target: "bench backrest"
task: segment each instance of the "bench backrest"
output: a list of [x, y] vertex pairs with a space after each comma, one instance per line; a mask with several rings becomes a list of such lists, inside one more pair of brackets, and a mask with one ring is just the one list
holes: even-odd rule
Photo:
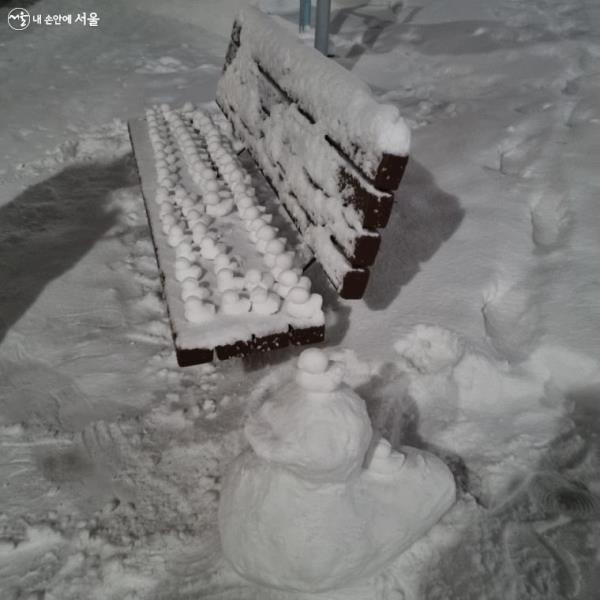
[[378, 229], [386, 225], [392, 208], [393, 194], [403, 174], [407, 161], [410, 133], [396, 107], [377, 102], [366, 84], [344, 68], [298, 40], [269, 17], [252, 7], [245, 7], [235, 21], [222, 77], [217, 88], [217, 102], [276, 193], [309, 247], [342, 297], [361, 298], [369, 277], [368, 267], [372, 265], [380, 245]]

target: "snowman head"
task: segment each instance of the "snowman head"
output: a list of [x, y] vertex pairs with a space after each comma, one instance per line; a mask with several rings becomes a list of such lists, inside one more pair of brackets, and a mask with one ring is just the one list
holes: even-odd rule
[[338, 363], [331, 363], [326, 354], [322, 350], [315, 348], [311, 348], [306, 350], [300, 355], [297, 366], [296, 379], [296, 383], [306, 392], [312, 395], [326, 395], [338, 389], [342, 383], [344, 371], [342, 365]]

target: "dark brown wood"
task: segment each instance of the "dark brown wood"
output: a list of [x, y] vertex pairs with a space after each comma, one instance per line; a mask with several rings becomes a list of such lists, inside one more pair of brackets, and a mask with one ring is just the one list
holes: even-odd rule
[[239, 46], [241, 42], [241, 25], [236, 19], [233, 24], [231, 36], [231, 41], [232, 41], [237, 45]]
[[231, 40], [228, 47], [223, 67], [223, 72], [225, 72], [234, 59], [237, 53], [239, 46]]
[[215, 352], [219, 360], [225, 360], [236, 357], [245, 356], [252, 352], [252, 345], [251, 341], [238, 341], [231, 344], [216, 346]]
[[280, 349], [289, 346], [290, 340], [288, 332], [281, 333], [276, 333], [271, 335], [259, 337], [254, 336], [252, 340], [252, 349], [259, 352], [266, 352]]
[[349, 201], [357, 210], [363, 214], [363, 220], [362, 224], [365, 229], [375, 229], [384, 228], [388, 223], [393, 205], [393, 196], [389, 194], [374, 195], [366, 190], [364, 186], [356, 175], [347, 169], [343, 169], [339, 171], [338, 180], [338, 187], [341, 194], [350, 188]]
[[325, 326], [315, 326], [315, 327], [300, 329], [289, 328], [289, 335], [290, 341], [292, 345], [303, 345], [321, 343], [325, 338]]
[[339, 292], [341, 297], [345, 299], [359, 299], [363, 297], [369, 278], [369, 271], [366, 269], [357, 269], [347, 273], [344, 278], [342, 286]]
[[177, 362], [180, 367], [192, 366], [192, 365], [208, 363], [213, 361], [213, 350], [209, 349], [184, 349], [176, 347], [176, 354]]
[[408, 156], [399, 156], [387, 154], [383, 154], [382, 159], [377, 169], [376, 175], [373, 181], [374, 186], [381, 190], [392, 191], [397, 189], [405, 172], [408, 161]]

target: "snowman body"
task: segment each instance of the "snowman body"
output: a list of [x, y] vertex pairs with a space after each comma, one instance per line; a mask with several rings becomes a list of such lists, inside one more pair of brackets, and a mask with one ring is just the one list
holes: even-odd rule
[[224, 555], [241, 575], [263, 585], [296, 591], [315, 592], [344, 587], [376, 573], [426, 532], [455, 501], [454, 479], [444, 463], [432, 455], [412, 448], [402, 448], [400, 452], [393, 452], [386, 440], [379, 440], [366, 467], [365, 456], [372, 441], [371, 425], [363, 400], [341, 382], [343, 369], [338, 365], [328, 365], [321, 351], [310, 349], [301, 356], [296, 380], [279, 390], [277, 397], [267, 400], [246, 424], [245, 433], [251, 447], [230, 465], [224, 478], [219, 509], [219, 525]]

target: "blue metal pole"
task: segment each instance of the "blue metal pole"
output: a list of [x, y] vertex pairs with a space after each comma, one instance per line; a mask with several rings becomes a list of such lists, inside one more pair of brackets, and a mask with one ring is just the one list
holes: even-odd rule
[[317, 0], [316, 26], [315, 37], [315, 48], [326, 56], [328, 55], [329, 43], [329, 30], [331, 6], [330, 0]]
[[311, 0], [300, 0], [299, 21], [299, 28], [300, 32], [304, 31], [306, 27], [310, 27], [311, 23]]
[[311, 18], [312, 0], [304, 0], [304, 20], [305, 26], [310, 28], [311, 24]]

